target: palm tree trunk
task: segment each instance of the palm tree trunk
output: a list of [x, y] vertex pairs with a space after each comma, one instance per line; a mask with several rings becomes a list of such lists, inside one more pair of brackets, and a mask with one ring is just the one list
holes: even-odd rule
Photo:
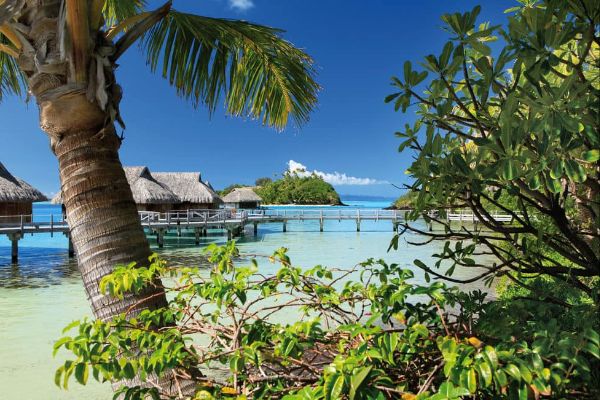
[[[104, 320], [109, 320], [116, 315], [127, 311], [135, 315], [142, 309], [166, 306], [165, 292], [158, 288], [142, 295], [127, 294], [122, 300], [99, 293], [99, 281], [106, 275], [110, 273], [116, 265], [133, 262], [147, 266], [150, 249], [140, 223], [135, 203], [118, 155], [120, 141], [112, 125], [104, 128], [105, 115], [98, 107], [87, 101], [84, 94], [71, 94], [40, 103], [41, 125], [51, 138], [51, 146], [58, 159], [62, 189], [62, 194], [75, 251], [78, 256], [79, 266], [87, 295], [95, 317]], [[63, 114], [67, 109], [71, 117]]]
[[[41, 127], [49, 135], [52, 150], [58, 158], [62, 190], [62, 197], [85, 289], [95, 317], [107, 321], [122, 313], [133, 316], [145, 309], [154, 309], [167, 306], [165, 293], [158, 279], [156, 286], [138, 294], [127, 293], [121, 298], [115, 298], [98, 292], [101, 278], [111, 273], [116, 265], [134, 262], [141, 266], [147, 265], [151, 252], [140, 222], [133, 196], [118, 155], [121, 140], [116, 134], [113, 125], [104, 126], [107, 116], [94, 104], [89, 102], [83, 93], [71, 93], [49, 100], [39, 102]], [[138, 378], [113, 383], [113, 389], [124, 386], [160, 387], [166, 399], [178, 394], [193, 395], [195, 388], [194, 381], [174, 379], [173, 371], [167, 371], [163, 377], [149, 376], [144, 383]]]

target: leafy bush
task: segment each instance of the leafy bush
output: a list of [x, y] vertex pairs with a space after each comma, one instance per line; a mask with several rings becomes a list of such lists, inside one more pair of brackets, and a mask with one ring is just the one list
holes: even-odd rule
[[[600, 272], [600, 149], [600, 115], [597, 101], [600, 95], [599, 67], [600, 53], [599, 37], [600, 3], [592, 0], [572, 1], [521, 1], [522, 5], [509, 10], [508, 21], [502, 26], [476, 22], [481, 8], [475, 7], [471, 12], [450, 14], [441, 17], [451, 37], [439, 55], [428, 55], [418, 69], [407, 60], [402, 78], [392, 78], [397, 91], [386, 98], [404, 112], [416, 113], [417, 121], [396, 134], [402, 139], [400, 150], [414, 150], [414, 161], [407, 171], [414, 180], [412, 188], [417, 194], [411, 219], [424, 217], [443, 227], [442, 232], [423, 232], [409, 223], [404, 228], [422, 233], [432, 240], [462, 239], [477, 244], [479, 251], [488, 253], [498, 260], [495, 265], [465, 265], [474, 268], [480, 267], [486, 276], [502, 275], [523, 286], [540, 273], [551, 276], [553, 282], [566, 284], [586, 293], [590, 299], [597, 297]], [[445, 219], [448, 203], [467, 208], [479, 219], [480, 225], [454, 227]], [[498, 210], [512, 219], [510, 224], [495, 219], [493, 215]], [[461, 255], [468, 257], [467, 246], [463, 246]], [[487, 44], [498, 41], [495, 51]]]
[[[171, 268], [154, 256], [150, 267], [123, 266], [102, 280], [102, 290], [116, 297], [127, 291], [140, 292], [145, 286], [154, 284], [158, 275], [168, 284], [169, 307], [129, 316], [124, 315], [110, 322], [84, 320], [75, 322], [64, 330], [71, 333], [55, 343], [55, 351], [65, 347], [75, 356], [57, 370], [56, 383], [66, 388], [71, 376], [84, 385], [90, 374], [101, 382], [159, 375], [174, 370], [179, 380], [193, 380], [197, 386], [194, 399], [283, 398], [287, 400], [314, 399], [426, 399], [485, 398], [537, 396], [591, 398], [599, 393], [592, 384], [599, 367], [599, 337], [596, 330], [582, 322], [575, 331], [557, 331], [558, 324], [546, 318], [555, 311], [540, 303], [535, 311], [504, 309], [501, 303], [486, 303], [482, 292], [463, 293], [440, 282], [424, 285], [413, 283], [413, 271], [379, 260], [369, 260], [349, 270], [329, 269], [319, 266], [304, 270], [292, 264], [284, 249], [277, 250], [269, 259], [281, 265], [275, 274], [267, 276], [260, 273], [256, 259], [251, 259], [243, 267], [236, 264], [240, 257], [234, 242], [222, 247], [212, 245], [207, 249], [211, 270], [183, 267]], [[161, 397], [158, 388], [140, 386], [132, 380], [130, 385], [120, 389], [115, 396], [122, 394], [128, 399], [140, 399], [144, 396]], [[512, 336], [520, 329], [513, 324], [499, 325], [496, 318], [503, 315], [514, 322], [517, 317], [523, 331], [518, 337]]]
[[338, 205], [342, 204], [339, 196], [332, 185], [324, 181], [321, 177], [314, 174], [309, 176], [299, 176], [298, 174], [287, 172], [281, 179], [270, 182], [266, 182], [260, 187], [256, 189], [256, 193], [263, 199], [263, 203], [268, 204], [290, 204], [313, 205]]

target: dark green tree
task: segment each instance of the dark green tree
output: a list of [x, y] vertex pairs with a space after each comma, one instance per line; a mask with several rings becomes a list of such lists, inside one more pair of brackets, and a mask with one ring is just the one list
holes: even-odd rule
[[262, 177], [257, 179], [256, 178], [255, 185], [258, 186], [263, 186], [268, 184], [272, 182], [272, 179], [268, 177]]
[[[447, 246], [439, 259], [450, 259], [457, 265], [482, 269], [481, 279], [503, 275], [526, 286], [525, 278], [543, 274], [595, 297], [600, 273], [600, 189], [599, 178], [600, 118], [598, 104], [600, 83], [598, 65], [600, 59], [599, 32], [600, 4], [593, 0], [540, 2], [524, 0], [521, 6], [513, 8], [505, 26], [478, 25], [479, 6], [465, 14], [452, 14], [442, 17], [451, 36], [439, 56], [427, 55], [420, 71], [406, 61], [403, 78], [393, 78], [393, 86], [399, 90], [385, 99], [404, 112], [417, 113], [417, 121], [396, 134], [403, 139], [401, 149], [414, 150], [415, 159], [408, 171], [414, 179], [412, 189], [418, 193], [411, 218], [437, 211], [434, 221], [444, 226], [444, 232], [425, 232], [408, 223], [406, 228], [438, 240], [461, 239], [469, 241], [469, 245], [453, 250]], [[469, 208], [481, 222], [476, 230], [452, 227], [444, 219], [448, 206]], [[499, 261], [492, 265], [474, 263], [472, 256], [475, 252], [493, 255]], [[513, 223], [507, 224], [496, 220], [491, 216], [497, 211], [510, 215]], [[499, 39], [503, 41], [493, 50], [488, 44]], [[428, 273], [443, 276], [428, 267]]]

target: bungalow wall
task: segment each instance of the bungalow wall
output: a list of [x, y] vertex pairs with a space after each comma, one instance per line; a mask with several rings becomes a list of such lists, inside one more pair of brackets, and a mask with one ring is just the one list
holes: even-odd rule
[[[17, 223], [21, 221], [20, 215], [25, 215], [30, 216], [32, 213], [32, 202], [6, 202], [4, 203], [0, 203], [0, 224], [5, 223]], [[30, 222], [31, 218], [27, 218], [24, 222]]]
[[175, 209], [175, 205], [171, 204], [137, 204], [137, 207], [138, 211], [146, 211], [159, 212], [164, 213]]
[[178, 210], [182, 211], [194, 209], [194, 210], [217, 209], [220, 207], [217, 203], [198, 203], [184, 202], [179, 204], [173, 205], [172, 211], [173, 210]]
[[255, 209], [260, 207], [260, 202], [256, 202], [252, 202], [229, 203], [226, 203], [226, 208], [245, 209]]

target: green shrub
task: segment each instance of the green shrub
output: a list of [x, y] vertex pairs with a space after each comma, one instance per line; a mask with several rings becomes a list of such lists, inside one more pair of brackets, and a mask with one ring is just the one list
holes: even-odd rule
[[[55, 349], [67, 348], [74, 356], [56, 371], [56, 384], [66, 387], [71, 376], [84, 385], [90, 375], [101, 381], [156, 375], [175, 370], [178, 376], [193, 379], [197, 385], [196, 399], [228, 398], [341, 399], [434, 399], [515, 397], [592, 398], [599, 393], [593, 384], [599, 366], [599, 335], [588, 322], [582, 320], [575, 330], [563, 330], [557, 318], [557, 306], [538, 303], [536, 309], [495, 302], [487, 303], [482, 292], [463, 293], [440, 282], [422, 285], [412, 282], [414, 272], [373, 258], [349, 270], [328, 269], [321, 266], [305, 269], [293, 266], [284, 248], [276, 251], [269, 259], [281, 265], [274, 275], [259, 274], [256, 259], [251, 259], [243, 266], [238, 266], [240, 255], [233, 242], [221, 247], [213, 245], [207, 250], [211, 270], [183, 267], [171, 268], [154, 256], [149, 268], [137, 268], [133, 265], [120, 267], [103, 279], [101, 289], [117, 297], [129, 291], [139, 292], [159, 275], [168, 287], [169, 307], [130, 316], [124, 315], [110, 322], [84, 320], [75, 322], [64, 330], [69, 334], [55, 343]], [[160, 397], [159, 389], [139, 387], [133, 382], [116, 393], [131, 399], [141, 399], [144, 395]]]

